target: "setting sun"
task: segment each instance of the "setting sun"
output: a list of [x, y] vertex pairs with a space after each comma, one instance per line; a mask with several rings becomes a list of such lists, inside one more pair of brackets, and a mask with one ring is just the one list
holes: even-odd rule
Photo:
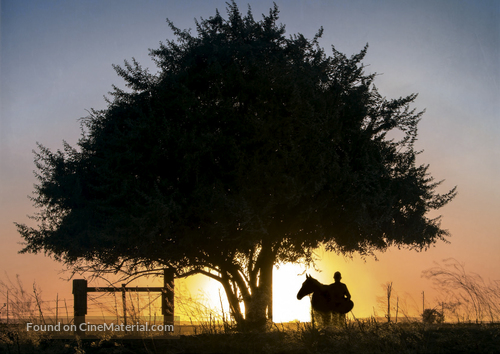
[[309, 297], [303, 298], [300, 302], [296, 296], [305, 278], [305, 269], [303, 266], [291, 264], [286, 264], [274, 269], [273, 280], [273, 320], [276, 322], [288, 322], [297, 320], [301, 322], [306, 322], [310, 321], [310, 304]]
[[[273, 322], [288, 322], [297, 320], [301, 322], [306, 322], [310, 321], [310, 302], [308, 297], [298, 301], [296, 296], [301, 285], [305, 278], [304, 272], [305, 268], [299, 265], [287, 264], [274, 269], [273, 276]], [[206, 277], [200, 276], [194, 276], [189, 278], [177, 280], [176, 287], [178, 287], [177, 294], [181, 302], [183, 296], [188, 295], [182, 293], [183, 289], [188, 292], [190, 297], [197, 300], [205, 307], [211, 308], [213, 312], [213, 316], [219, 316], [224, 312], [226, 316], [230, 313], [226, 295], [222, 286], [216, 281]], [[188, 315], [184, 313], [178, 313], [175, 315], [180, 315], [182, 320], [187, 320]]]

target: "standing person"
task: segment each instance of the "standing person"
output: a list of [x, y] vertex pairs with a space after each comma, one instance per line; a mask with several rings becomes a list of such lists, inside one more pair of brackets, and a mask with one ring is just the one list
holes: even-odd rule
[[351, 296], [346, 285], [340, 281], [342, 278], [341, 273], [337, 271], [334, 274], [334, 280], [336, 281], [328, 286], [328, 291], [330, 299], [332, 303], [334, 317], [340, 324], [340, 320], [345, 321], [345, 314], [349, 312], [353, 307], [354, 304], [351, 300]]
[[334, 273], [334, 277], [335, 282], [329, 285], [329, 290], [332, 301], [336, 301], [349, 300], [351, 299], [351, 296], [348, 290], [346, 285], [339, 281], [342, 279], [341, 275], [342, 274], [338, 271]]

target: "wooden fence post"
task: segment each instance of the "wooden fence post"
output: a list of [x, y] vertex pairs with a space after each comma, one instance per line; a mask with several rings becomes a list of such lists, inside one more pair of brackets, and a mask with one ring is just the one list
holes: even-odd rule
[[170, 325], [174, 326], [174, 270], [171, 268], [165, 268], [164, 271], [164, 291], [162, 295], [162, 312], [164, 319], [164, 328], [166, 332]]
[[122, 284], [122, 299], [123, 311], [124, 321], [124, 325], [127, 326], [127, 316], [126, 299], [126, 284]]
[[83, 279], [74, 279], [73, 282], [74, 307], [74, 324], [76, 328], [75, 334], [82, 335], [86, 333], [80, 330], [80, 325], [85, 322], [85, 316], [87, 313], [87, 280]]
[[56, 295], [56, 312], [55, 325], [59, 324], [58, 323], [58, 292]]
[[6, 297], [7, 295], [6, 311], [6, 322], [8, 326], [9, 323], [9, 290], [7, 290]]

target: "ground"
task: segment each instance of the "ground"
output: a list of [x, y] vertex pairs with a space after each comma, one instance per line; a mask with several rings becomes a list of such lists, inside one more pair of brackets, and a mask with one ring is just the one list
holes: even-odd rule
[[173, 336], [153, 339], [97, 338], [87, 338], [82, 340], [70, 339], [59, 339], [47, 337], [30, 338], [6, 326], [1, 327], [0, 353], [118, 353], [268, 353], [285, 354], [308, 353], [448, 353], [498, 353], [500, 349], [500, 324], [455, 324], [425, 325], [421, 323], [391, 324], [382, 324], [372, 321], [349, 323], [345, 326], [323, 330], [306, 325], [292, 329], [277, 325], [267, 332], [229, 333], [210, 333], [182, 336]]

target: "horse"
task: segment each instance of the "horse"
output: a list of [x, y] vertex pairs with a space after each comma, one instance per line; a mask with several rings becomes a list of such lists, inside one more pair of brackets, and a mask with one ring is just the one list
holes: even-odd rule
[[345, 319], [345, 314], [351, 311], [354, 305], [352, 301], [346, 298], [340, 299], [333, 299], [329, 290], [329, 286], [321, 283], [313, 277], [306, 274], [306, 279], [303, 283], [301, 288], [297, 294], [297, 299], [300, 300], [305, 296], [312, 293], [311, 304], [314, 313], [320, 314], [320, 318], [325, 326], [330, 324], [332, 317], [340, 322], [341, 319]]

